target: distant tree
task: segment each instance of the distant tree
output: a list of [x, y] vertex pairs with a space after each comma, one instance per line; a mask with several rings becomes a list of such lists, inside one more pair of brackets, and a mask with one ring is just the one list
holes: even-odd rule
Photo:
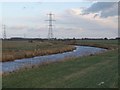
[[108, 40], [109, 39], [105, 37], [104, 40]]
[[119, 39], [120, 41], [120, 37], [116, 37], [115, 39]]
[[73, 40], [76, 40], [74, 36]]

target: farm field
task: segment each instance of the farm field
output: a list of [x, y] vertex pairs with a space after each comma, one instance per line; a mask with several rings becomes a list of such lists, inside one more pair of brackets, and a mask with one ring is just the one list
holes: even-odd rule
[[103, 53], [90, 56], [86, 56], [82, 57], [65, 59], [63, 61], [49, 64], [43, 65], [29, 69], [25, 69], [15, 72], [9, 74], [3, 75], [3, 84], [2, 82], [3, 88], [118, 88], [118, 47], [117, 40], [79, 40], [74, 43], [76, 44], [81, 45], [86, 45], [102, 47], [110, 49], [108, 51]]

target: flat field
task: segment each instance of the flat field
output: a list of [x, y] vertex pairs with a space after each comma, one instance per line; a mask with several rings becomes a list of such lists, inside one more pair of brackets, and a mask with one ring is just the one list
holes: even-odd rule
[[89, 45], [93, 44], [99, 47], [99, 46], [103, 46], [107, 48], [112, 48], [106, 52], [103, 53], [90, 56], [80, 57], [76, 58], [64, 59], [63, 61], [49, 64], [44, 65], [36, 67], [34, 67], [30, 69], [26, 69], [15, 72], [9, 74], [3, 75], [3, 88], [118, 88], [118, 51], [117, 46], [118, 48], [117, 41], [118, 40], [106, 40], [96, 41], [92, 40], [94, 41], [78, 41], [75, 43], [79, 44], [84, 43], [86, 46], [87, 44]]

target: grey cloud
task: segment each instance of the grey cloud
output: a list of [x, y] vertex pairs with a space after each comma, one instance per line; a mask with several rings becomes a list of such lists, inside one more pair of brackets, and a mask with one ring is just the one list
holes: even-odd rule
[[83, 16], [84, 14], [95, 13], [100, 13], [100, 16], [103, 17], [116, 16], [118, 15], [118, 3], [116, 2], [99, 2], [95, 3], [90, 7], [84, 10]]
[[119, 0], [84, 0], [86, 1], [90, 1], [95, 2], [93, 1], [104, 2], [119, 2]]
[[[95, 19], [91, 19], [93, 20], [89, 19], [83, 18], [83, 16], [79, 16], [78, 14], [78, 16], [71, 14], [68, 13], [70, 12], [66, 12], [66, 14], [64, 14], [59, 22], [57, 22], [56, 29], [57, 30], [53, 30], [55, 35], [58, 37], [74, 37], [78, 38], [85, 37], [109, 37], [107, 38], [115, 37], [117, 36], [117, 32], [118, 32], [116, 28], [112, 27], [112, 25], [110, 24], [106, 25], [108, 24], [99, 24], [103, 22], [99, 22]], [[58, 28], [58, 26], [65, 27], [63, 28]]]
[[116, 4], [113, 2], [96, 2], [98, 3], [94, 3], [91, 7], [86, 10], [88, 12], [96, 12], [100, 11], [104, 9], [107, 9], [113, 6], [113, 4]]

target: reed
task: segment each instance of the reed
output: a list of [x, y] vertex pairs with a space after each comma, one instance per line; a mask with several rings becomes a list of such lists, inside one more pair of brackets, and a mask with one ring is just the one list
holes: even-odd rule
[[2, 62], [11, 61], [18, 59], [29, 58], [35, 57], [36, 56], [40, 56], [54, 54], [66, 52], [74, 50], [76, 48], [72, 45], [65, 45], [62, 47], [58, 47], [60, 48], [55, 47], [57, 48], [42, 49], [27, 50], [22, 50], [14, 51], [16, 50], [3, 52], [2, 57]]

